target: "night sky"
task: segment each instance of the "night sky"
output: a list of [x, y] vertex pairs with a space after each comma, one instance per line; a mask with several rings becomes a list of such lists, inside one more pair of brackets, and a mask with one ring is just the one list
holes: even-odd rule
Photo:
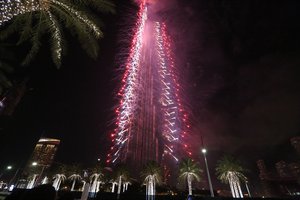
[[[194, 145], [199, 148], [202, 136], [207, 147], [211, 171], [218, 160], [225, 153], [234, 155], [244, 163], [246, 167], [252, 170], [252, 176], [257, 178], [257, 174], [255, 160], [265, 159], [270, 169], [279, 160], [294, 161], [299, 158], [289, 142], [291, 137], [300, 135], [300, 22], [300, 2], [295, 0], [273, 1], [250, 0], [246, 1], [232, 0], [164, 0], [153, 7], [158, 17], [166, 22], [175, 46], [174, 50], [186, 93], [184, 99], [191, 109], [190, 117], [193, 129]], [[136, 7], [126, 0], [117, 3], [117, 14], [102, 17], [105, 25], [103, 28], [105, 36], [100, 42], [99, 59], [91, 60], [72, 37], [68, 38], [68, 55], [64, 57], [61, 69], [56, 69], [51, 60], [46, 41], [41, 52], [31, 66], [27, 92], [16, 109], [10, 121], [1, 131], [0, 150], [1, 157], [0, 166], [9, 164], [20, 165], [25, 163], [38, 140], [41, 136], [58, 138], [62, 141], [55, 161], [66, 163], [83, 163], [90, 165], [96, 162], [97, 158], [104, 158], [108, 144], [106, 136], [113, 128], [110, 123], [114, 116], [112, 110], [116, 103], [115, 92], [120, 86], [118, 81], [121, 73], [118, 68], [119, 56], [128, 44], [130, 27], [134, 22]], [[197, 155], [200, 149], [195, 149]]]

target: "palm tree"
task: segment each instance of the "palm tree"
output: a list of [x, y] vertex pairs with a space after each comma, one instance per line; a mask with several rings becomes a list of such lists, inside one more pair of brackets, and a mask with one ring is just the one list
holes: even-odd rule
[[54, 178], [53, 185], [53, 187], [56, 189], [54, 190], [59, 190], [61, 183], [65, 181], [66, 180], [66, 176], [63, 174], [57, 174], [52, 178]]
[[103, 167], [100, 165], [98, 165], [92, 169], [92, 175], [90, 177], [90, 183], [91, 185], [90, 192], [95, 193], [97, 193], [99, 190], [100, 184], [103, 182], [101, 181], [104, 175], [103, 172]]
[[118, 182], [114, 180], [111, 180], [110, 182], [112, 185], [112, 191], [110, 192], [114, 193], [115, 189], [115, 186], [118, 185]]
[[161, 169], [159, 165], [154, 161], [149, 161], [145, 166], [141, 174], [144, 179], [144, 183], [146, 186], [146, 195], [149, 196], [154, 196], [155, 194], [155, 188], [156, 184], [160, 184], [161, 182]]
[[96, 193], [100, 190], [99, 189], [101, 183], [101, 179], [103, 175], [102, 173], [95, 173], [90, 176], [90, 181], [92, 186], [91, 187], [90, 192]]
[[82, 178], [80, 174], [81, 170], [82, 172], [80, 165], [78, 164], [73, 164], [71, 165], [69, 170], [71, 175], [67, 178], [70, 179], [72, 182], [71, 191], [75, 191], [74, 190], [76, 183], [77, 180], [82, 180]]
[[233, 198], [243, 198], [243, 195], [240, 184], [240, 180], [246, 181], [247, 179], [243, 173], [247, 171], [247, 170], [242, 167], [239, 161], [235, 159], [231, 156], [224, 156], [218, 163], [216, 169], [216, 173], [218, 177], [218, 179], [222, 181], [224, 183], [229, 183]]
[[189, 159], [185, 159], [180, 162], [179, 174], [179, 178], [185, 181], [187, 181], [188, 187], [189, 195], [192, 195], [192, 182], [195, 178], [198, 181], [200, 181], [200, 174], [202, 171], [197, 164], [192, 159], [188, 158]]
[[128, 185], [131, 185], [131, 183], [128, 179], [127, 181], [124, 181], [123, 186], [123, 192], [127, 191], [128, 189]]
[[26, 188], [28, 189], [32, 189], [34, 187], [36, 180], [38, 176], [38, 174], [34, 174], [28, 178], [29, 180], [29, 181]]
[[125, 183], [126, 181], [129, 182], [129, 173], [127, 169], [123, 166], [119, 166], [119, 168], [118, 168], [116, 173], [117, 177], [117, 183], [118, 187], [117, 194], [119, 195], [121, 192], [122, 182]]
[[72, 183], [71, 191], [74, 191], [75, 185], [77, 180], [81, 180], [83, 178], [78, 174], [73, 174], [67, 178], [69, 179], [73, 182]]
[[[77, 37], [82, 47], [91, 57], [96, 58], [98, 51], [98, 45], [96, 40], [103, 36], [102, 32], [97, 24], [99, 24], [97, 18], [92, 16], [89, 7], [93, 7], [100, 11], [114, 13], [114, 4], [107, 0], [29, 0], [21, 0], [23, 1], [0, 2], [0, 9], [5, 11], [1, 12], [0, 21], [0, 25], [3, 29], [0, 35], [0, 39], [5, 39], [13, 33], [16, 32], [20, 33], [18, 44], [29, 41], [33, 44], [22, 64], [29, 64], [32, 59], [36, 56], [42, 44], [41, 39], [43, 35], [50, 34], [52, 58], [58, 68], [61, 64], [61, 59], [62, 55], [65, 51], [65, 44], [63, 30], [62, 26], [70, 30], [71, 34]], [[5, 22], [12, 20], [12, 22], [7, 23]]]

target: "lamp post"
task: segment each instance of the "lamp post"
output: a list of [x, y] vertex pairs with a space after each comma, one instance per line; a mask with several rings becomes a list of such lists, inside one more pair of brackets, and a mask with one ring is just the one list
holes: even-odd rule
[[8, 171], [12, 169], [12, 166], [10, 165], [8, 165], [5, 169], [0, 175], [0, 178], [4, 175], [6, 171]]
[[17, 176], [20, 170], [20, 168], [18, 168], [14, 174], [14, 175], [10, 180], [8, 184], [8, 186], [10, 189], [11, 191], [14, 187], [14, 183]]
[[209, 185], [211, 196], [212, 197], [214, 197], [214, 193], [211, 181], [209, 170], [206, 156], [207, 151], [204, 147], [202, 150], [202, 152], [204, 157], [206, 168], [207, 175], [208, 179]]

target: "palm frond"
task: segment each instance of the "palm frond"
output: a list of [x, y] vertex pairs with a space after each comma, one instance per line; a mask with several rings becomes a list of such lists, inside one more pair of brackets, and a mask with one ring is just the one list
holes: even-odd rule
[[71, 15], [72, 15], [79, 20], [93, 32], [95, 37], [98, 38], [102, 37], [103, 35], [102, 31], [99, 28], [96, 24], [87, 17], [87, 14], [73, 8], [73, 6], [71, 5], [66, 4], [56, 0], [52, 0], [52, 1], [54, 4], [59, 6], [64, 9]]
[[223, 182], [223, 183], [227, 183], [229, 182], [228, 178], [230, 173], [232, 173], [236, 176], [242, 180], [246, 180], [246, 176], [242, 173], [244, 173], [248, 170], [243, 167], [242, 166], [238, 160], [231, 156], [226, 155], [224, 156], [223, 156], [221, 160], [218, 161], [216, 168], [216, 172], [217, 178]]
[[91, 7], [96, 9], [104, 13], [114, 13], [115, 7], [112, 1], [106, 0], [34, 0], [30, 1], [21, 1], [20, 4], [23, 10], [18, 6], [12, 3], [10, 9], [7, 14], [14, 9], [20, 10], [19, 12], [14, 12], [12, 17], [4, 24], [0, 24], [0, 39], [5, 39], [15, 32], [20, 32], [20, 37], [18, 43], [19, 44], [29, 40], [31, 42], [32, 46], [22, 64], [25, 65], [29, 64], [32, 59], [36, 56], [42, 44], [41, 39], [46, 30], [51, 34], [50, 45], [53, 61], [58, 68], [61, 64], [61, 59], [62, 55], [65, 51], [65, 43], [63, 40], [63, 33], [62, 24], [64, 24], [67, 29], [70, 29], [71, 33], [76, 36], [83, 49], [87, 52], [87, 54], [93, 58], [97, 57], [99, 49], [97, 39], [103, 37], [103, 34], [100, 28], [98, 17], [92, 15]]
[[33, 59], [37, 54], [41, 46], [41, 42], [40, 41], [42, 32], [46, 31], [45, 30], [45, 28], [43, 28], [41, 24], [39, 24], [34, 28], [35, 30], [31, 38], [31, 42], [32, 44], [31, 48], [25, 58], [22, 63], [22, 65], [28, 65]]
[[14, 33], [16, 33], [19, 29], [20, 31], [20, 29], [26, 21], [26, 20], [27, 19], [22, 16], [18, 16], [9, 24], [7, 24], [4, 28], [3, 26], [0, 32], [0, 39], [2, 40], [6, 39]]
[[155, 162], [155, 161], [151, 161], [147, 163], [144, 167], [141, 173], [141, 175], [144, 179], [146, 182], [146, 180], [149, 176], [150, 175], [154, 177], [158, 185], [159, 184], [162, 182], [161, 177], [161, 168], [158, 163]]
[[53, 61], [58, 68], [60, 67], [61, 63], [62, 51], [63, 47], [63, 43], [62, 32], [59, 23], [58, 23], [56, 18], [52, 15], [50, 11], [47, 11], [49, 23], [49, 30], [51, 34], [51, 49], [52, 57]]
[[202, 172], [202, 171], [196, 162], [195, 163], [192, 159], [188, 158], [189, 159], [185, 159], [180, 162], [179, 173], [179, 178], [180, 180], [185, 181], [186, 180], [188, 175], [190, 175], [192, 179], [197, 179], [195, 180], [200, 181], [200, 175]]

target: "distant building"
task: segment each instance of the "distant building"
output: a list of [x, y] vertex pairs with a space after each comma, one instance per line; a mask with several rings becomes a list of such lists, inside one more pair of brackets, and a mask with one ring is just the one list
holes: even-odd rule
[[290, 173], [290, 169], [288, 167], [287, 163], [284, 161], [280, 161], [275, 164], [275, 165], [277, 172], [279, 176], [280, 177], [282, 178], [291, 177]]
[[290, 173], [288, 165], [283, 161], [278, 162], [275, 166], [276, 166], [277, 173], [270, 173], [269, 171], [265, 171], [266, 169], [263, 159], [256, 162], [260, 172], [259, 176], [261, 180], [262, 192], [264, 197], [284, 197], [296, 195], [299, 195], [299, 184], [297, 181], [297, 177], [293, 177], [289, 175]]
[[[47, 138], [40, 138], [36, 145], [31, 157], [28, 161], [23, 174], [28, 175], [34, 173], [35, 173], [39, 174], [41, 170], [43, 170], [49, 168], [52, 164], [59, 145], [60, 144], [60, 140], [59, 139]], [[31, 165], [33, 164], [31, 163], [36, 163], [36, 167]]]
[[43, 165], [47, 167], [50, 167], [52, 163], [58, 147], [60, 143], [60, 140], [51, 138], [41, 138], [36, 145], [29, 163], [36, 162], [41, 165]]
[[262, 191], [264, 196], [267, 197], [271, 197], [273, 193], [272, 188], [269, 181], [268, 181], [270, 178], [270, 174], [267, 169], [264, 161], [262, 160], [258, 160], [257, 162], [257, 166], [259, 170], [259, 177], [261, 181]]
[[[257, 166], [259, 170], [259, 179], [260, 177], [263, 192], [262, 196], [269, 197], [279, 197], [296, 196], [300, 196], [300, 181], [299, 183], [300, 177], [300, 163], [296, 162], [288, 163], [284, 161], [280, 161], [275, 164], [276, 171], [277, 173], [272, 172], [267, 170], [267, 168], [263, 160], [257, 160]], [[291, 138], [291, 144], [300, 155], [300, 137]]]
[[300, 137], [294, 137], [290, 139], [291, 144], [295, 149], [300, 156]]

